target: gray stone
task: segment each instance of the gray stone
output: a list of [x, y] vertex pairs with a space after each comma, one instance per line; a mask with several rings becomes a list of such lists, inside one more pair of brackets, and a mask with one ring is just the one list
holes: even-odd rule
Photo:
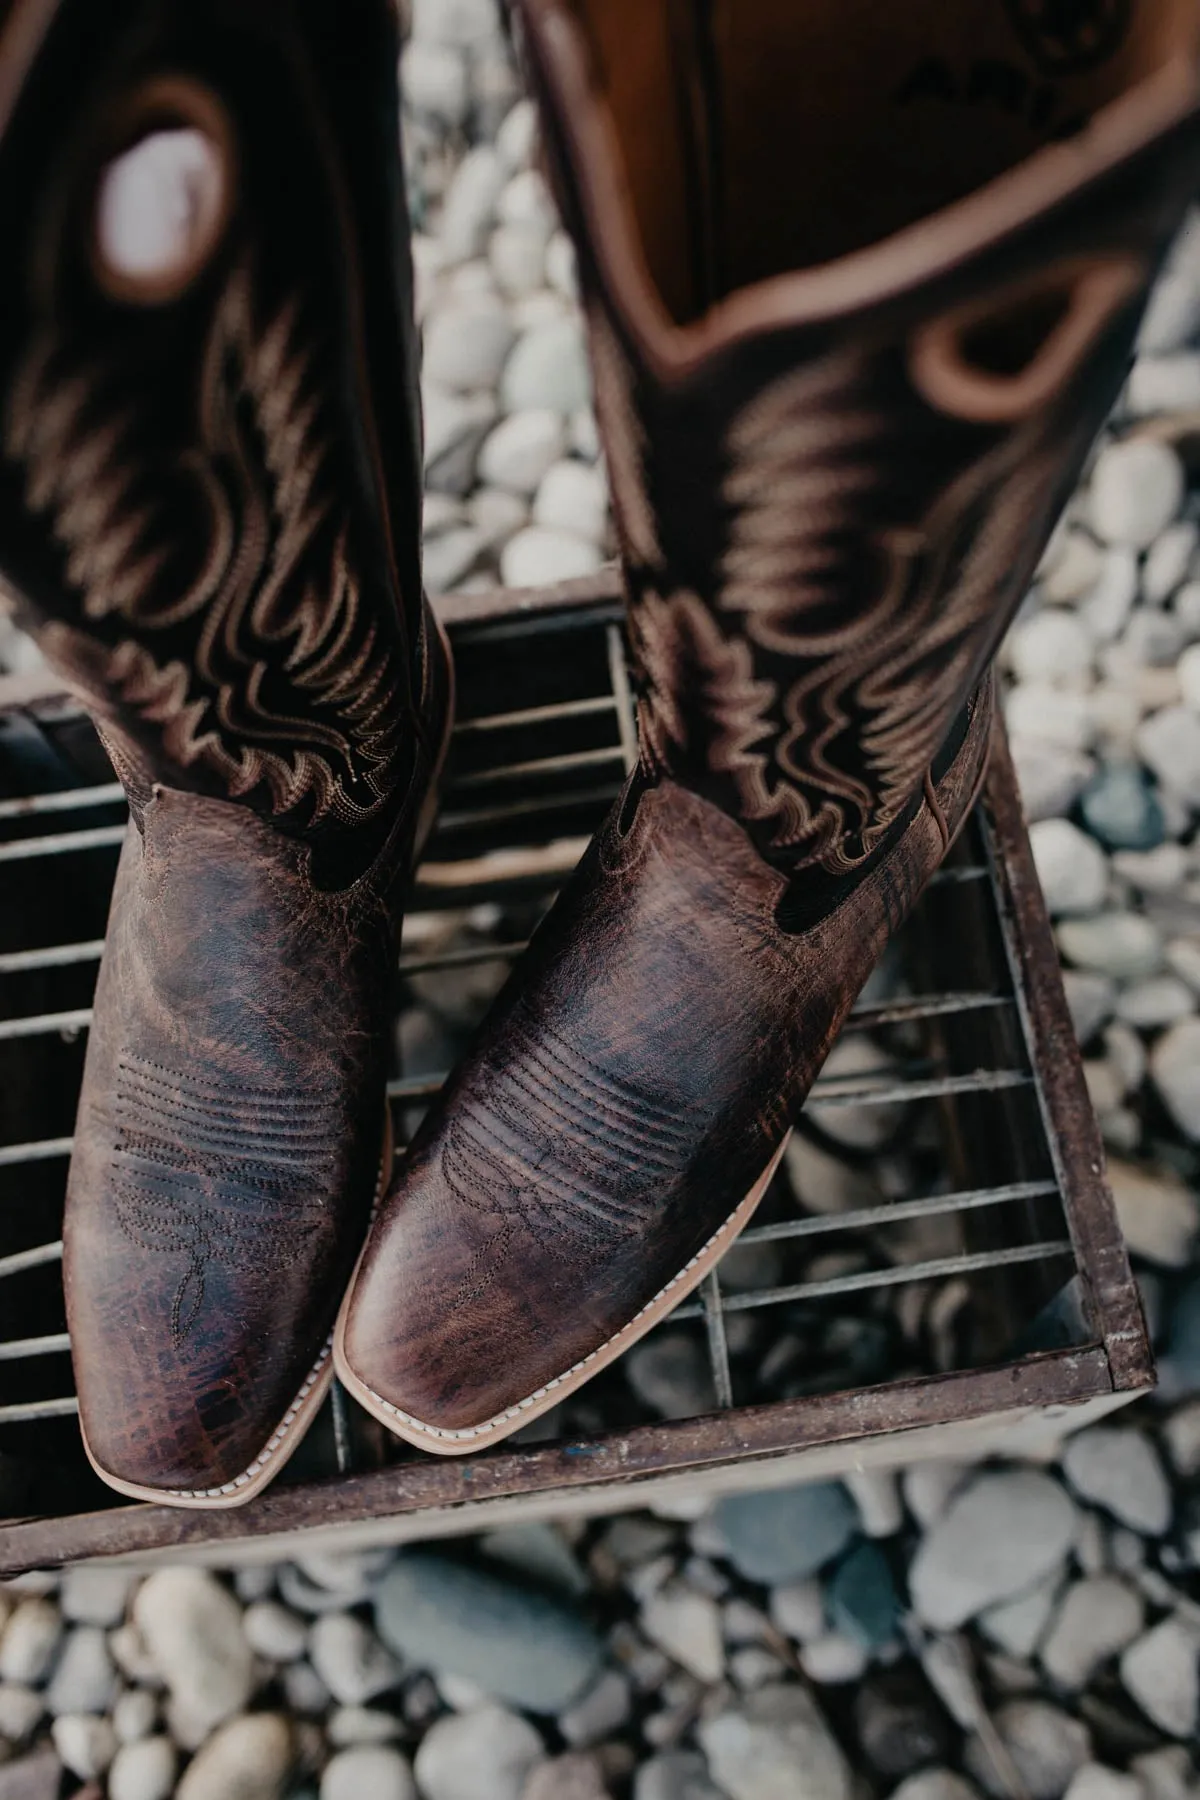
[[1076, 1772], [1067, 1789], [1064, 1800], [1145, 1800], [1145, 1793], [1141, 1783], [1136, 1777], [1122, 1773], [1095, 1762], [1089, 1762]]
[[417, 1800], [417, 1790], [409, 1764], [402, 1754], [392, 1747], [376, 1744], [361, 1744], [341, 1750], [332, 1757], [322, 1773], [319, 1800]]
[[1141, 1633], [1145, 1609], [1139, 1592], [1118, 1576], [1099, 1574], [1073, 1583], [1066, 1591], [1041, 1650], [1041, 1661], [1048, 1675], [1060, 1687], [1073, 1691], [1085, 1687], [1102, 1664], [1128, 1646]]
[[565, 447], [565, 434], [562, 420], [556, 412], [542, 408], [513, 414], [501, 421], [488, 436], [479, 453], [478, 465], [480, 478], [494, 487], [522, 496], [533, 495], [549, 469], [561, 458]]
[[515, 344], [504, 368], [499, 388], [502, 410], [511, 413], [546, 407], [566, 416], [590, 402], [590, 381], [582, 322], [574, 315], [548, 322], [525, 333]]
[[176, 1752], [169, 1738], [161, 1735], [122, 1744], [117, 1750], [108, 1773], [108, 1800], [169, 1800], [174, 1788], [177, 1763]]
[[1112, 1015], [1117, 997], [1117, 987], [1110, 977], [1092, 972], [1066, 969], [1062, 971], [1063, 984], [1077, 1040], [1082, 1046], [1087, 1043]]
[[332, 1695], [341, 1705], [361, 1705], [394, 1687], [400, 1678], [400, 1664], [362, 1621], [351, 1613], [331, 1613], [317, 1619], [310, 1632], [309, 1652], [313, 1667]]
[[850, 1800], [853, 1778], [844, 1757], [810, 1694], [800, 1686], [767, 1686], [746, 1697], [737, 1708], [724, 1711], [698, 1725], [697, 1734], [717, 1783], [734, 1800]]
[[588, 1577], [560, 1529], [553, 1524], [540, 1522], [504, 1527], [489, 1533], [480, 1540], [479, 1549], [491, 1560], [521, 1574], [539, 1586], [555, 1590], [569, 1598], [581, 1597], [589, 1591]]
[[1167, 528], [1149, 549], [1142, 569], [1141, 586], [1144, 598], [1151, 605], [1163, 605], [1186, 578], [1200, 543], [1200, 526], [1193, 519], [1183, 519]]
[[1055, 1606], [1056, 1588], [1054, 1581], [1047, 1581], [1014, 1599], [989, 1608], [979, 1615], [979, 1625], [990, 1641], [1014, 1658], [1029, 1658], [1042, 1637]]
[[951, 1751], [952, 1730], [945, 1715], [910, 1661], [888, 1670], [871, 1672], [855, 1695], [853, 1711], [854, 1739], [874, 1771], [887, 1780], [897, 1780], [922, 1768], [942, 1761]]
[[426, 541], [423, 552], [422, 565], [425, 590], [430, 595], [440, 595], [454, 590], [473, 570], [486, 546], [483, 534], [474, 525], [464, 524], [438, 534], [435, 538]]
[[1187, 1748], [1181, 1745], [1171, 1745], [1131, 1758], [1130, 1772], [1136, 1776], [1150, 1800], [1194, 1800], [1194, 1781], [1195, 1771]]
[[258, 1713], [239, 1716], [224, 1723], [201, 1747], [185, 1771], [176, 1789], [176, 1800], [279, 1800], [293, 1763], [294, 1741], [290, 1722], [278, 1714]]
[[9, 1617], [0, 1637], [0, 1682], [35, 1685], [44, 1678], [57, 1651], [62, 1633], [62, 1622], [58, 1607], [53, 1600], [35, 1595], [21, 1598]]
[[[994, 1726], [1014, 1765], [1031, 1800], [1059, 1800], [1078, 1770], [1091, 1759], [1091, 1738], [1086, 1726], [1056, 1706], [1037, 1699], [1018, 1698], [998, 1708], [994, 1718]], [[977, 1736], [967, 1743], [965, 1759], [968, 1770], [990, 1794], [1001, 1796], [1010, 1792], [1008, 1783], [995, 1767], [982, 1741]]]
[[947, 1768], [926, 1769], [908, 1777], [892, 1793], [891, 1800], [978, 1800], [978, 1791], [962, 1776]]
[[382, 1583], [376, 1601], [377, 1628], [385, 1643], [414, 1662], [475, 1680], [486, 1692], [537, 1712], [560, 1712], [585, 1691], [599, 1670], [604, 1648], [591, 1626], [568, 1604], [484, 1569], [456, 1562], [435, 1552], [415, 1551], [401, 1555]]
[[888, 1560], [876, 1544], [868, 1541], [854, 1546], [840, 1561], [828, 1579], [827, 1600], [830, 1623], [839, 1631], [871, 1650], [879, 1649], [895, 1635], [900, 1619], [900, 1604]]
[[289, 1711], [302, 1716], [314, 1716], [324, 1712], [330, 1703], [331, 1697], [327, 1688], [310, 1663], [304, 1659], [281, 1666], [280, 1679]]
[[46, 1704], [51, 1714], [108, 1712], [114, 1698], [117, 1677], [104, 1632], [100, 1627], [80, 1625], [68, 1634], [46, 1692]]
[[604, 1741], [628, 1723], [632, 1713], [632, 1696], [628, 1677], [620, 1670], [610, 1669], [605, 1671], [591, 1689], [558, 1716], [558, 1727], [566, 1743], [572, 1747], [582, 1749]]
[[610, 1800], [609, 1790], [596, 1758], [584, 1754], [571, 1753], [540, 1764], [532, 1770], [522, 1794], [522, 1800]]
[[1191, 1015], [1196, 1010], [1196, 999], [1186, 984], [1178, 976], [1163, 974], [1131, 985], [1122, 992], [1116, 1003], [1117, 1018], [1137, 1030], [1149, 1031], [1163, 1029]]
[[244, 1613], [243, 1625], [248, 1642], [256, 1653], [275, 1663], [293, 1662], [304, 1655], [308, 1640], [308, 1626], [301, 1616], [277, 1601], [263, 1600], [251, 1604]]
[[1169, 1529], [1172, 1513], [1171, 1491], [1159, 1457], [1151, 1440], [1143, 1432], [1119, 1426], [1096, 1425], [1069, 1438], [1061, 1462], [1073, 1490], [1083, 1499], [1108, 1511], [1124, 1524], [1144, 1535], [1161, 1536]]
[[1111, 849], [1153, 850], [1162, 840], [1165, 828], [1163, 808], [1142, 770], [1128, 758], [1107, 762], [1090, 781], [1082, 783], [1079, 791], [1081, 809], [1087, 828]]
[[22, 1756], [15, 1761], [0, 1764], [0, 1800], [58, 1800], [62, 1778], [62, 1765], [53, 1748], [46, 1746], [26, 1756]]
[[687, 1751], [668, 1751], [652, 1757], [638, 1768], [634, 1777], [633, 1800], [728, 1800], [722, 1791], [715, 1786], [709, 1775], [705, 1759], [698, 1753]]
[[1193, 808], [1200, 808], [1200, 716], [1188, 706], [1180, 704], [1163, 707], [1144, 721], [1137, 734], [1136, 745], [1140, 756], [1162, 783]]
[[129, 1570], [98, 1565], [73, 1565], [64, 1570], [59, 1595], [59, 1604], [64, 1617], [76, 1623], [106, 1627], [116, 1626], [123, 1619], [128, 1598], [139, 1578]]
[[1139, 914], [1111, 911], [1089, 917], [1063, 920], [1056, 929], [1059, 950], [1077, 967], [1107, 975], [1117, 982], [1135, 981], [1156, 973], [1162, 962], [1162, 937], [1150, 920]]
[[413, 1764], [421, 1800], [520, 1800], [530, 1772], [545, 1754], [541, 1738], [527, 1721], [499, 1706], [486, 1706], [468, 1713], [444, 1717], [433, 1724], [421, 1744]]
[[243, 1629], [241, 1610], [232, 1595], [211, 1575], [202, 1570], [182, 1566], [156, 1570], [141, 1584], [132, 1608], [135, 1623], [172, 1698], [172, 1731], [184, 1748], [195, 1749], [215, 1726], [241, 1710], [249, 1700], [253, 1685], [253, 1657]]
[[643, 1633], [677, 1663], [701, 1681], [710, 1684], [719, 1681], [724, 1665], [720, 1608], [711, 1596], [698, 1592], [681, 1580], [671, 1580], [647, 1598], [640, 1613]]
[[1029, 833], [1035, 865], [1050, 915], [1095, 913], [1103, 905], [1108, 885], [1108, 867], [1106, 858], [1096, 843], [1066, 819], [1051, 819], [1034, 822]]
[[628, 1384], [643, 1404], [661, 1418], [687, 1418], [711, 1411], [716, 1403], [710, 1362], [704, 1348], [689, 1331], [668, 1329], [654, 1333], [630, 1350], [622, 1365]]
[[1171, 446], [1153, 439], [1133, 437], [1106, 445], [1095, 460], [1090, 485], [1090, 521], [1102, 542], [1146, 549], [1177, 516], [1183, 500], [1186, 483], [1182, 462]]
[[1012, 755], [1024, 812], [1029, 821], [1064, 815], [1069, 811], [1095, 774], [1095, 762], [1085, 754], [1036, 740], [1026, 740], [1012, 744]]
[[1153, 1047], [1150, 1057], [1151, 1077], [1168, 1111], [1181, 1131], [1193, 1141], [1200, 1141], [1200, 1019], [1193, 1017], [1179, 1022], [1166, 1031]]
[[911, 1564], [909, 1585], [913, 1605], [919, 1616], [936, 1629], [954, 1629], [993, 1604], [1021, 1593], [1048, 1578], [1063, 1561], [1074, 1540], [1078, 1522], [1077, 1510], [1063, 1489], [1047, 1475], [1032, 1470], [1017, 1469], [980, 1475], [954, 1497], [944, 1514], [931, 1525]]
[[[1176, 1398], [1200, 1391], [1200, 1278], [1192, 1278], [1175, 1298], [1159, 1362], [1160, 1393], [1166, 1398]], [[1173, 1460], [1177, 1468], [1183, 1468], [1181, 1445], [1186, 1442], [1181, 1428], [1183, 1416], [1176, 1416], [1168, 1426]], [[1200, 1453], [1191, 1452], [1197, 1462], [1200, 1467]]]
[[1121, 1658], [1120, 1669], [1123, 1685], [1147, 1717], [1166, 1734], [1183, 1739], [1190, 1738], [1200, 1725], [1200, 1635], [1195, 1625], [1178, 1616], [1169, 1616], [1128, 1647]]
[[1190, 1262], [1200, 1220], [1200, 1213], [1195, 1196], [1174, 1172], [1166, 1168], [1149, 1168], [1112, 1156], [1107, 1172], [1122, 1230], [1132, 1254], [1164, 1267], [1183, 1268]]
[[496, 418], [495, 401], [485, 394], [464, 395], [454, 394], [428, 383], [422, 388], [425, 476], [427, 490], [464, 495], [473, 484], [479, 450]]
[[108, 1719], [89, 1714], [63, 1714], [52, 1721], [51, 1734], [55, 1749], [64, 1767], [82, 1781], [91, 1781], [104, 1774], [115, 1756], [118, 1747], [113, 1727]]
[[825, 1635], [828, 1623], [825, 1611], [824, 1589], [818, 1579], [809, 1577], [773, 1586], [770, 1597], [770, 1615], [773, 1623], [793, 1641], [804, 1644]]
[[728, 1547], [728, 1556], [740, 1574], [752, 1581], [774, 1584], [794, 1581], [815, 1573], [844, 1549], [858, 1526], [857, 1512], [843, 1484], [835, 1481], [729, 1496], [717, 1502], [713, 1515]]
[[45, 1712], [43, 1695], [28, 1685], [3, 1682], [0, 1686], [0, 1738], [18, 1744], [30, 1736]]

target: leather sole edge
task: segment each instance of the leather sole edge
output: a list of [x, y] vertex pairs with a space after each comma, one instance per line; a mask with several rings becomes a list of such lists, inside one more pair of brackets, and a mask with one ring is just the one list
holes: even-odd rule
[[613, 1362], [656, 1325], [698, 1286], [744, 1229], [764, 1195], [792, 1136], [789, 1130], [751, 1191], [694, 1257], [628, 1323], [585, 1358], [520, 1401], [477, 1426], [451, 1429], [434, 1426], [403, 1412], [364, 1382], [350, 1364], [345, 1347], [345, 1333], [357, 1278], [357, 1269], [334, 1328], [333, 1364], [345, 1389], [370, 1415], [396, 1435], [419, 1449], [443, 1456], [466, 1455], [493, 1446], [549, 1410]]
[[[271, 1433], [262, 1449], [246, 1470], [229, 1482], [207, 1489], [188, 1490], [150, 1487], [127, 1481], [109, 1472], [93, 1453], [81, 1418], [80, 1431], [85, 1453], [93, 1470], [106, 1485], [128, 1498], [180, 1509], [223, 1510], [238, 1508], [257, 1496], [274, 1480], [304, 1437], [331, 1386], [335, 1372], [333, 1349], [335, 1332], [331, 1331], [317, 1360], [280, 1425]], [[379, 1170], [368, 1228], [368, 1234], [391, 1176], [394, 1152], [390, 1111], [387, 1107]]]

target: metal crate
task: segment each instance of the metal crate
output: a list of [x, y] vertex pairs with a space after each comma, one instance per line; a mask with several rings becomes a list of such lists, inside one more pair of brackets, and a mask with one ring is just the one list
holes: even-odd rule
[[[92, 1556], [253, 1561], [296, 1545], [349, 1546], [474, 1530], [500, 1521], [655, 1504], [689, 1506], [714, 1493], [923, 1456], [1033, 1447], [1137, 1395], [1154, 1379], [1145, 1328], [1113, 1207], [1001, 729], [982, 805], [846, 1027], [862, 1042], [890, 1049], [888, 1067], [823, 1075], [800, 1124], [818, 1148], [846, 1106], [902, 1121], [878, 1148], [880, 1169], [902, 1152], [923, 1174], [922, 1192], [829, 1213], [811, 1211], [780, 1176], [743, 1243], [773, 1247], [778, 1270], [767, 1287], [723, 1282], [720, 1268], [658, 1328], [699, 1333], [711, 1364], [711, 1407], [698, 1416], [664, 1421], [639, 1408], [616, 1364], [545, 1421], [493, 1452], [454, 1461], [427, 1457], [389, 1437], [336, 1387], [312, 1431], [273, 1488], [238, 1512], [200, 1513], [121, 1503], [91, 1475], [79, 1442], [60, 1286], [61, 1206], [91, 993], [124, 817], [123, 798], [84, 713], [45, 680], [0, 682], [0, 1574]], [[460, 595], [441, 603], [460, 667], [460, 715], [441, 819], [416, 882], [401, 960], [407, 991], [443, 999], [465, 1033], [606, 810], [637, 750], [615, 575], [546, 591]], [[922, 1367], [806, 1367], [803, 1323], [915, 1299], [939, 1320], [936, 1354]], [[401, 1139], [439, 1084], [438, 1042], [402, 1027], [392, 1097]], [[798, 1369], [785, 1396], [768, 1398], [740, 1347], [751, 1341]], [[939, 1255], [877, 1250], [937, 1221]]]

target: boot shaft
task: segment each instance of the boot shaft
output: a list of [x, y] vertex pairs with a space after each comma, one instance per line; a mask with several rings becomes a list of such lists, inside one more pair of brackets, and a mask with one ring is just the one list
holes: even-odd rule
[[633, 8], [584, 0], [520, 0], [526, 48], [541, 97], [553, 175], [579, 251], [600, 416], [628, 582], [645, 766], [680, 778], [738, 818], [776, 867], [846, 876], [873, 856], [906, 815], [979, 684], [1122, 380], [1148, 286], [1200, 175], [1196, 9], [1162, 0], [1134, 9], [1106, 0], [1057, 15], [1019, 0], [954, 9], [857, 3], [837, 8], [667, 0]]
[[16, 0], [0, 48], [16, 96], [0, 124], [0, 232], [8, 253], [0, 317], [0, 574], [48, 656], [95, 707], [134, 799], [153, 781], [245, 803], [276, 824], [357, 863], [390, 833], [410, 784], [433, 679], [419, 588], [419, 451], [407, 228], [398, 145], [395, 23], [388, 0], [176, 0], [32, 5]]

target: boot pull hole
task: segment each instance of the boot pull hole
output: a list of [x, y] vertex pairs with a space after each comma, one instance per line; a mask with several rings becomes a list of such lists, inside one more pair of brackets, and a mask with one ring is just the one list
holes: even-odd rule
[[1116, 314], [1133, 298], [1142, 285], [1145, 270], [1136, 258], [1124, 257], [1093, 260], [1077, 259], [1018, 284], [984, 303], [976, 302], [944, 314], [916, 333], [909, 352], [913, 383], [925, 399], [941, 412], [980, 423], [1013, 423], [1045, 405], [1066, 385]]
[[217, 99], [192, 81], [175, 78], [156, 81], [139, 90], [123, 120], [123, 146], [104, 166], [96, 187], [93, 215], [93, 264], [100, 286], [113, 298], [132, 304], [159, 305], [179, 297], [206, 267], [224, 234], [234, 199], [233, 136], [226, 114]]

